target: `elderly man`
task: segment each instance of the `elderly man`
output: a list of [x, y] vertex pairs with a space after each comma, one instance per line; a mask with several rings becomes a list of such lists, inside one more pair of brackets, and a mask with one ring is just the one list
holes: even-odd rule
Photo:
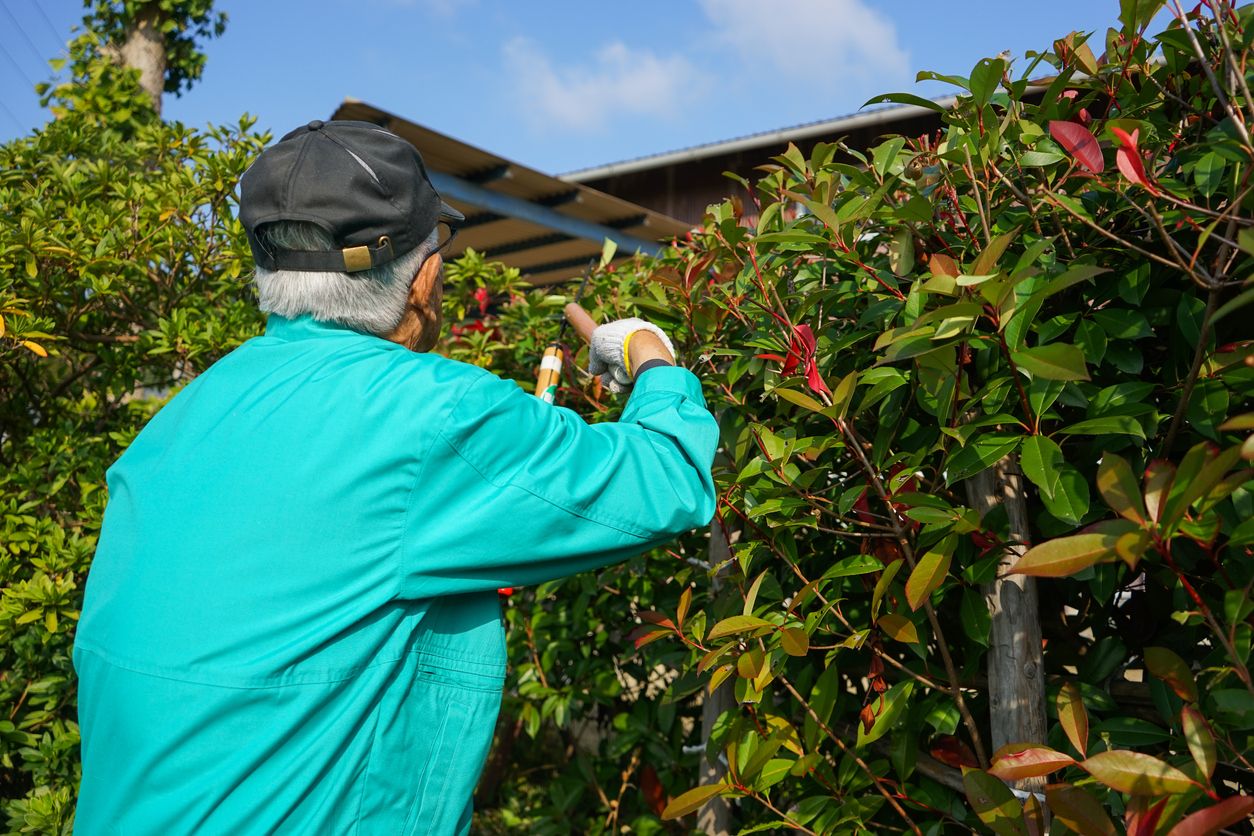
[[491, 742], [506, 665], [496, 588], [532, 584], [620, 561], [710, 520], [714, 505], [710, 467], [718, 432], [692, 374], [675, 366], [664, 334], [638, 319], [602, 325], [593, 337], [592, 358], [614, 381], [635, 383], [619, 423], [589, 426], [571, 411], [550, 406], [487, 372], [430, 354], [440, 328], [441, 262], [438, 228], [462, 220], [435, 192], [417, 151], [394, 134], [367, 123], [314, 121], [268, 148], [242, 179], [240, 212], [257, 264], [256, 283], [268, 328], [201, 374], [162, 409], [108, 473], [110, 498], [75, 645], [84, 769], [76, 825], [78, 834], [272, 833], [327, 834], [466, 833], [472, 792]]

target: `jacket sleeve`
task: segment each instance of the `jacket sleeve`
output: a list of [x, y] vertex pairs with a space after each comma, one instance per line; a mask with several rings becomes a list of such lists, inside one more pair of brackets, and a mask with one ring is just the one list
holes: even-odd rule
[[470, 385], [432, 441], [411, 495], [403, 540], [399, 596], [417, 598], [534, 584], [614, 563], [645, 551], [712, 519], [715, 503], [711, 467], [718, 436], [718, 426], [704, 404], [697, 378], [682, 368], [656, 368], [641, 375], [618, 423], [588, 424], [572, 410], [548, 405], [522, 391], [516, 384], [485, 373]]

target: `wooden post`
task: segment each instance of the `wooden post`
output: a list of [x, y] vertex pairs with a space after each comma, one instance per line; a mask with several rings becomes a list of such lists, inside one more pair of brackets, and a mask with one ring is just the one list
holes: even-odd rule
[[[1020, 575], [1000, 576], [1026, 549], [1030, 532], [1022, 473], [1013, 457], [1005, 457], [990, 468], [967, 480], [965, 486], [969, 505], [985, 517], [998, 503], [1004, 506], [1008, 518], [1011, 543], [1003, 552], [999, 566], [999, 577], [984, 587], [983, 592], [991, 617], [991, 635], [987, 662], [991, 735], [993, 750], [1012, 742], [1045, 742], [1047, 731], [1041, 631], [1038, 599], [1035, 578]], [[1040, 778], [1015, 782], [1017, 788], [1030, 791], [1042, 791], [1045, 781]]]
[[[728, 799], [716, 797], [705, 804], [698, 813], [697, 829], [709, 836], [731, 836], [732, 812]], [[733, 706], [733, 692], [730, 683], [725, 683], [712, 695], [705, 695], [702, 706], [701, 738], [708, 751], [708, 744], [718, 717]], [[711, 566], [721, 564], [730, 558], [728, 535], [716, 515], [710, 525], [709, 561]], [[703, 751], [698, 784], [702, 785], [716, 783], [724, 779], [727, 769], [717, 758], [711, 762]], [[724, 569], [711, 578], [711, 599], [718, 594]]]

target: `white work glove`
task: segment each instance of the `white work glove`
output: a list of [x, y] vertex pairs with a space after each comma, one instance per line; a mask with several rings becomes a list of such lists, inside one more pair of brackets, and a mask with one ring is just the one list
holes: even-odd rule
[[628, 361], [633, 370], [637, 364], [628, 354], [628, 342], [633, 334], [642, 330], [651, 332], [661, 340], [673, 357], [675, 353], [671, 341], [659, 327], [639, 318], [628, 318], [602, 324], [593, 331], [589, 347], [589, 374], [601, 375], [602, 381], [612, 392], [621, 393], [629, 390], [635, 382], [628, 370]]

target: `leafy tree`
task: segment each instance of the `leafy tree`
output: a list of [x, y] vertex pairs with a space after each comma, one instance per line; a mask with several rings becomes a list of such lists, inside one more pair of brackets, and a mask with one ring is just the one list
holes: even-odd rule
[[[73, 627], [104, 504], [104, 472], [168, 393], [260, 328], [261, 321], [243, 279], [250, 268], [247, 244], [233, 210], [232, 191], [241, 173], [266, 140], [251, 132], [251, 120], [202, 132], [159, 120], [150, 100], [138, 86], [138, 70], [121, 65], [102, 46], [101, 32], [87, 30], [70, 45], [70, 80], [42, 91], [56, 118], [30, 136], [0, 146], [0, 393], [0, 662], [0, 802], [12, 832], [61, 832], [69, 827], [79, 769], [74, 685], [69, 657]], [[157, 3], [180, 32], [195, 28], [209, 5]], [[171, 61], [171, 84], [191, 83], [203, 59], [192, 54], [189, 39]], [[108, 4], [97, 4], [92, 14], [101, 19]]]
[[[1251, 560], [1254, 360], [1242, 308], [1254, 300], [1249, 71], [1254, 7], [1205, 2], [1151, 38], [1145, 28], [1162, 3], [1123, 1], [1120, 28], [1095, 39], [1076, 32], [1014, 69], [1004, 58], [982, 60], [968, 76], [942, 76], [962, 94], [937, 135], [887, 138], [865, 155], [838, 144], [778, 156], [742, 200], [711, 207], [703, 227], [662, 257], [594, 278], [592, 295], [603, 318], [642, 310], [675, 333], [722, 424], [720, 528], [600, 575], [514, 592], [507, 607], [515, 681], [500, 734], [520, 772], [499, 776], [495, 807], [479, 814], [488, 832], [661, 832], [712, 800], [729, 800], [740, 832], [779, 828], [802, 832], [1041, 832], [1047, 814], [1056, 833], [1215, 833], [1254, 812]], [[450, 345], [528, 378], [560, 298], [514, 300], [481, 321], [486, 338]], [[593, 414], [613, 412], [572, 370], [566, 403]], [[727, 764], [723, 776], [696, 786], [700, 750]], [[1020, 703], [993, 703], [1007, 672], [1023, 686]], [[723, 695], [731, 706], [703, 723], [703, 709]], [[904, 93], [876, 99], [931, 105]]]

